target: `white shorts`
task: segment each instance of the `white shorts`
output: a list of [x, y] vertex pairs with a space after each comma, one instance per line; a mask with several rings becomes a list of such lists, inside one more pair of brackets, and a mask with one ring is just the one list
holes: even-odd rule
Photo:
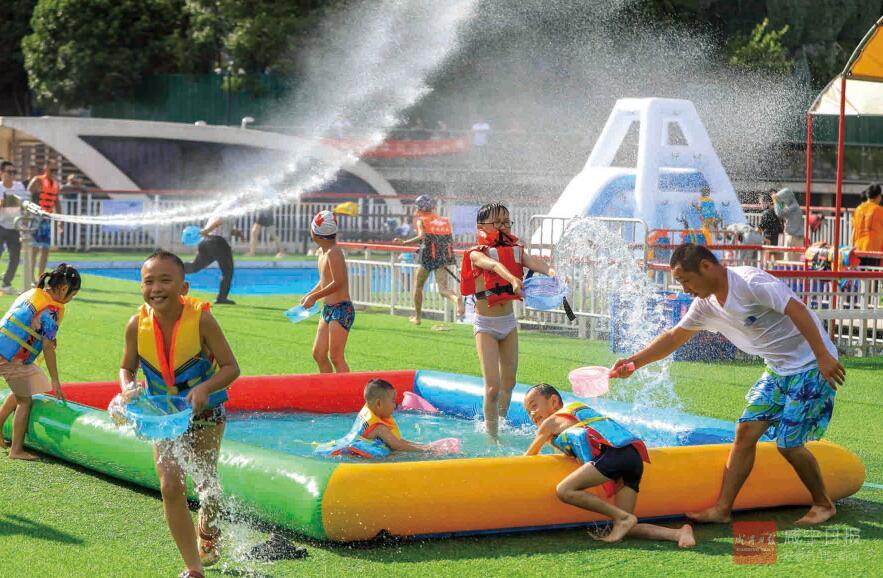
[[473, 334], [484, 333], [491, 334], [498, 342], [507, 337], [511, 332], [517, 329], [517, 322], [514, 313], [502, 316], [486, 316], [475, 314], [473, 325], [474, 325]]

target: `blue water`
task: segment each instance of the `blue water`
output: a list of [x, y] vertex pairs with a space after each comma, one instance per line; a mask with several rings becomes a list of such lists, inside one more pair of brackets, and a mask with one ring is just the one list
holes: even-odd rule
[[[225, 438], [267, 449], [300, 456], [311, 456], [316, 445], [343, 437], [350, 431], [356, 417], [356, 413], [338, 414], [320, 414], [301, 412], [235, 412], [230, 414], [225, 432]], [[523, 455], [533, 439], [535, 431], [533, 427], [515, 428], [505, 427], [500, 431], [500, 444], [491, 443], [480, 422], [444, 414], [426, 414], [402, 411], [394, 414], [404, 439], [420, 443], [427, 443], [443, 438], [455, 437], [461, 440], [462, 453], [454, 456], [443, 456], [441, 459], [510, 456]], [[656, 447], [681, 445], [682, 441], [672, 432], [631, 427], [632, 432], [641, 437], [648, 447]], [[396, 455], [395, 460], [426, 460], [429, 454], [415, 453]], [[547, 447], [543, 453], [552, 453]]]
[[[279, 295], [306, 294], [318, 281], [318, 270], [314, 267], [290, 268], [278, 268], [236, 267], [234, 274], [231, 294], [240, 295]], [[212, 267], [194, 274], [186, 275], [192, 289], [217, 293], [220, 281], [220, 270]], [[140, 268], [80, 268], [81, 273], [131, 281], [140, 282]]]

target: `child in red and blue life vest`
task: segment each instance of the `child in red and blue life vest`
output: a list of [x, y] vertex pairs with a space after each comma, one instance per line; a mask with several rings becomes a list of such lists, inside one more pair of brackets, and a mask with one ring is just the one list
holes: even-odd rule
[[[582, 465], [557, 485], [557, 496], [565, 503], [610, 517], [613, 521], [610, 533], [601, 540], [610, 543], [618, 542], [626, 536], [645, 539], [673, 541], [683, 548], [693, 547], [695, 543], [692, 527], [687, 523], [678, 530], [639, 522], [633, 513], [645, 462], [649, 463], [647, 449], [642, 441], [617, 422], [578, 401], [565, 405], [559, 392], [550, 384], [538, 384], [530, 389], [524, 398], [524, 406], [534, 424], [538, 426], [536, 436], [525, 455], [532, 456], [538, 454], [544, 445], [549, 444], [566, 455], [576, 458]], [[603, 487], [607, 498], [614, 497], [614, 504], [587, 490], [599, 486]]]
[[390, 383], [381, 379], [372, 379], [366, 385], [364, 391], [365, 404], [359, 413], [353, 427], [347, 435], [340, 439], [317, 447], [314, 453], [321, 456], [354, 456], [368, 458], [387, 457], [394, 451], [420, 452], [433, 450], [429, 445], [416, 443], [403, 439], [393, 415], [396, 405], [396, 391]]
[[516, 379], [518, 360], [517, 321], [514, 314], [513, 303], [520, 299], [524, 268], [554, 277], [555, 271], [540, 257], [529, 255], [511, 232], [512, 224], [508, 209], [500, 203], [490, 203], [481, 207], [477, 214], [477, 230], [478, 244], [465, 252], [461, 266], [460, 289], [463, 296], [475, 295], [474, 335], [485, 386], [483, 409], [487, 432], [493, 438], [497, 437], [499, 420], [507, 416]]
[[[35, 288], [21, 295], [16, 299], [0, 322], [0, 373], [12, 391], [0, 408], [0, 429], [11, 414], [15, 413], [9, 457], [13, 459], [34, 460], [36, 456], [24, 450], [23, 444], [27, 429], [33, 395], [53, 391], [57, 397], [64, 400], [61, 388], [55, 351], [56, 347], [56, 335], [64, 315], [64, 306], [72, 300], [82, 286], [78, 270], [65, 264], [61, 264], [52, 271], [42, 274]], [[35, 362], [42, 352], [52, 384]], [[5, 441], [0, 430], [0, 446], [5, 447]]]
[[[147, 394], [183, 396], [192, 409], [192, 423], [180, 441], [158, 443], [155, 447], [155, 459], [167, 524], [187, 568], [181, 577], [203, 578], [203, 567], [218, 562], [220, 530], [217, 526], [219, 488], [217, 480], [217, 464], [226, 418], [223, 404], [227, 399], [226, 388], [239, 376], [239, 367], [221, 328], [210, 312], [210, 305], [187, 295], [189, 289], [183, 263], [177, 255], [159, 249], [145, 261], [141, 269], [141, 291], [145, 302], [126, 325], [125, 344], [119, 377], [125, 398], [130, 398], [141, 388], [134, 382], [139, 366], [145, 377]], [[172, 444], [182, 443], [191, 466], [201, 470], [197, 491], [201, 497], [198, 526], [194, 528], [187, 502], [184, 469], [170, 449]]]

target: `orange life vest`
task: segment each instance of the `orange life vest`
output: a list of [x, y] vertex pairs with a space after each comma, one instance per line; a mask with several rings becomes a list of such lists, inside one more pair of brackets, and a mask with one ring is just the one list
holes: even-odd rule
[[50, 178], [49, 176], [44, 175], [39, 177], [41, 185], [41, 188], [38, 201], [41, 209], [49, 213], [54, 212], [54, 211], [58, 198], [59, 189], [57, 181]]
[[[519, 244], [493, 246], [479, 245], [466, 250], [461, 264], [460, 287], [461, 294], [465, 296], [474, 295], [478, 299], [487, 299], [489, 307], [499, 303], [522, 299], [513, 293], [511, 284], [495, 272], [473, 266], [470, 256], [473, 251], [478, 251], [503, 264], [512, 275], [519, 279], [524, 279], [524, 268], [522, 264], [523, 246]], [[485, 290], [477, 291], [476, 280], [479, 276], [483, 277]]]
[[414, 216], [422, 225], [424, 237], [419, 253], [421, 262], [428, 262], [442, 260], [449, 264], [454, 261], [452, 228], [449, 219], [430, 212], [417, 211]]

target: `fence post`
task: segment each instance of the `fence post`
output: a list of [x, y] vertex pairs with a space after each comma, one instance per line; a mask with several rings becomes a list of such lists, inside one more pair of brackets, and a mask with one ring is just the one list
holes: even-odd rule
[[397, 265], [393, 259], [392, 253], [390, 258], [391, 264], [392, 279], [391, 288], [390, 314], [395, 316], [395, 311], [397, 303], [398, 291], [398, 272], [396, 271]]

